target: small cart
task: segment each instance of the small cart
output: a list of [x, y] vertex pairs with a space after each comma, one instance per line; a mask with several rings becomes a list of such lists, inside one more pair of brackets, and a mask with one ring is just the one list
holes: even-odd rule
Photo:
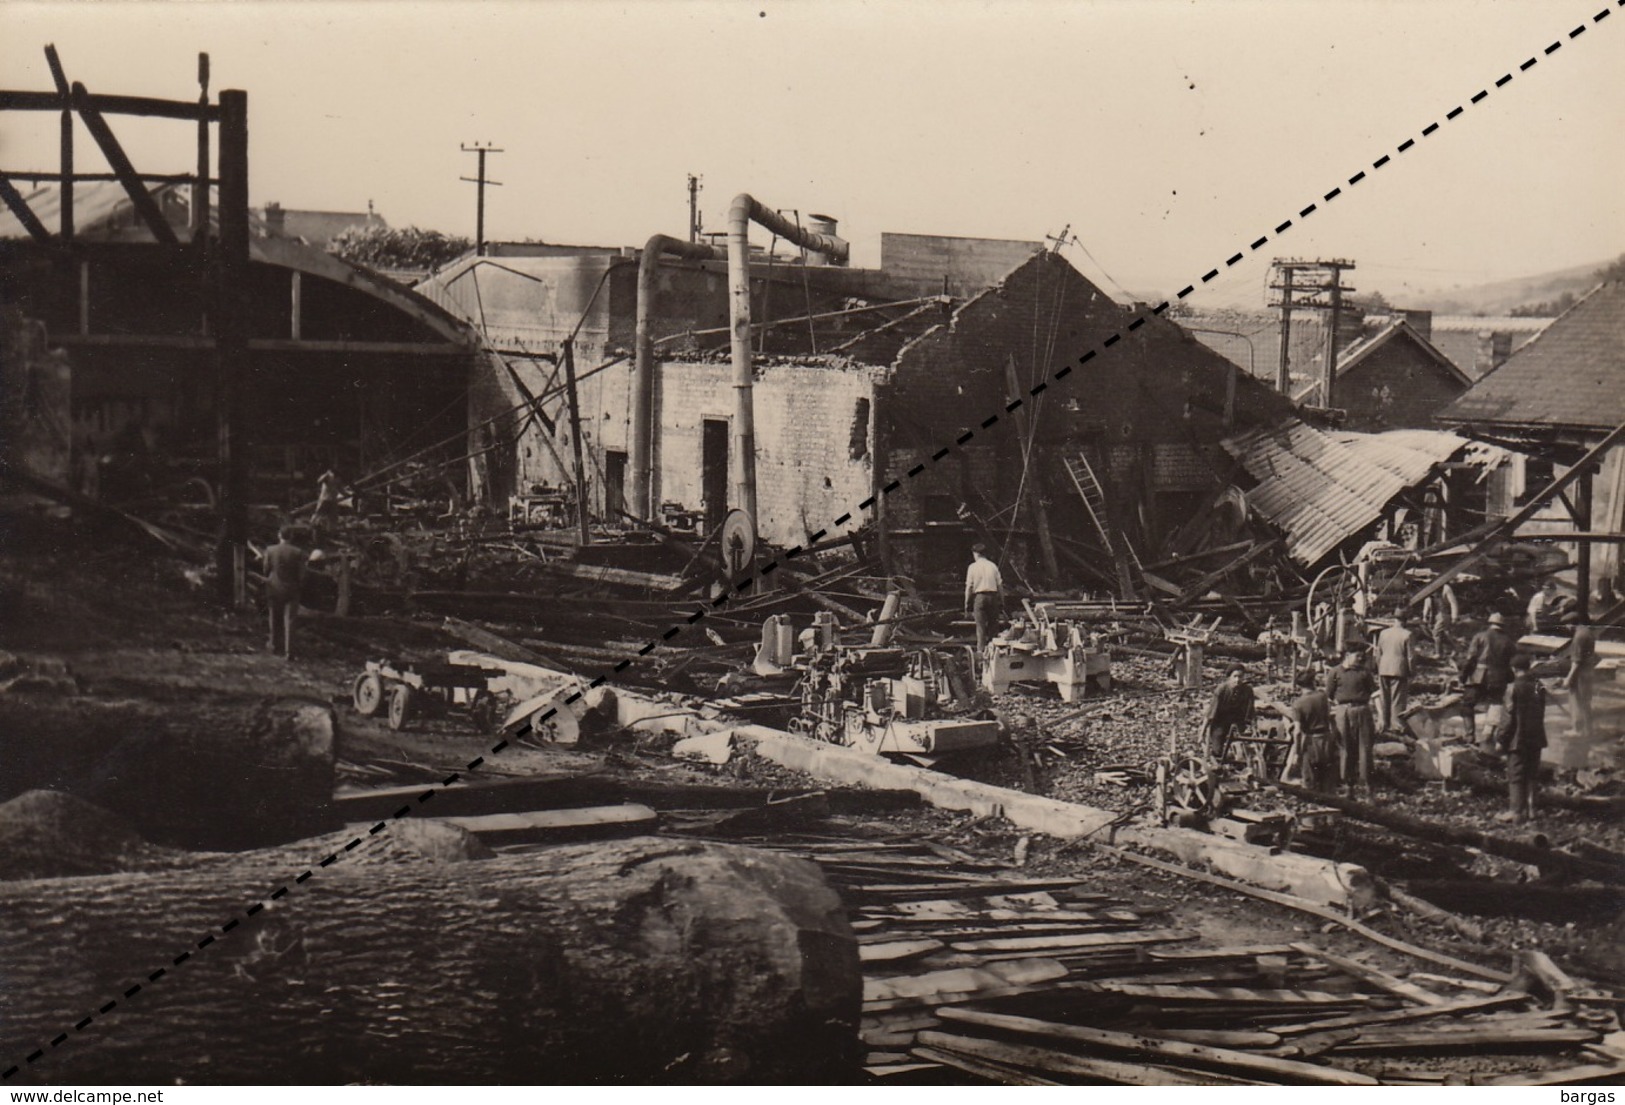
[[368, 718], [387, 710], [389, 728], [401, 731], [416, 716], [444, 716], [454, 711], [466, 712], [482, 732], [493, 730], [499, 721], [506, 696], [492, 690], [492, 681], [507, 676], [503, 669], [439, 660], [417, 661], [377, 660], [368, 662], [354, 682], [352, 692], [354, 706], [360, 714]]

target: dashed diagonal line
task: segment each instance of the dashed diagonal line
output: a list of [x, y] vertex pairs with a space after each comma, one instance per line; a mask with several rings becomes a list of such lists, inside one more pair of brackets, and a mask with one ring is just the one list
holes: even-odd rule
[[[340, 862], [344, 856], [360, 847], [366, 837], [357, 836], [257, 902], [250, 903], [242, 911], [193, 943], [193, 947], [174, 956], [168, 965], [158, 967], [123, 991], [122, 1002], [128, 1002], [206, 949], [230, 935], [245, 921], [264, 911], [269, 903], [287, 897], [292, 887], [303, 885], [318, 873]], [[1173, 299], [1181, 300], [1260, 249], [1367, 179], [1368, 175], [1388, 166], [1394, 158], [1417, 148], [1417, 138], [1406, 137], [1392, 152], [1380, 155], [1370, 165], [1299, 210], [1295, 219], [1289, 218], [1253, 240], [1178, 292]], [[712, 600], [709, 605], [689, 613], [681, 624], [673, 625], [638, 648], [635, 655], [643, 657], [738, 596], [744, 596], [760, 581], [788, 562], [808, 553], [805, 544], [789, 549]], [[890, 496], [976, 437], [977, 433], [990, 431], [1002, 421], [1002, 415], [996, 411], [980, 422], [979, 429], [966, 429], [953, 442], [936, 450], [927, 461], [913, 466], [905, 475], [890, 480], [884, 487], [832, 521], [834, 528], [846, 526], [855, 515], [872, 512], [879, 499]], [[1065, 365], [1028, 390], [1027, 398], [1036, 398], [1052, 385], [1068, 378], [1076, 367], [1086, 365], [1100, 353], [1118, 344], [1125, 335], [1141, 328], [1150, 316], [1163, 314], [1173, 304], [1165, 300], [1139, 315], [1078, 357], [1077, 365]], [[0, 1079], [10, 1079], [43, 1057], [121, 1006], [121, 998], [112, 998], [15, 1064], [0, 1072]], [[1527, 73], [1540, 62], [1612, 15], [1613, 8], [1604, 8], [1517, 66], [1517, 74]], [[368, 830], [369, 837], [387, 831], [391, 821], [409, 817], [434, 798], [438, 790], [458, 785], [464, 773], [453, 772]], [[1442, 115], [1445, 124], [1460, 118], [1469, 107], [1479, 105], [1491, 95], [1491, 89], [1502, 89], [1517, 75], [1509, 71]], [[627, 656], [568, 696], [563, 705], [574, 705], [589, 691], [631, 666], [635, 658]], [[486, 755], [499, 755], [511, 744], [505, 737], [494, 744], [485, 755], [474, 757], [463, 770], [477, 771], [486, 761]], [[1441, 130], [1442, 124], [1434, 120], [1421, 129], [1420, 136], [1424, 140]], [[551, 707], [532, 719], [543, 724], [559, 714], [559, 707]], [[1027, 401], [1018, 396], [1004, 405], [1003, 414], [1012, 414]], [[808, 536], [807, 545], [814, 545], [828, 535], [828, 526]], [[531, 722], [514, 731], [513, 737], [524, 737], [533, 730]], [[1625, 0], [1615, 0], [1614, 7], [1625, 7]]]

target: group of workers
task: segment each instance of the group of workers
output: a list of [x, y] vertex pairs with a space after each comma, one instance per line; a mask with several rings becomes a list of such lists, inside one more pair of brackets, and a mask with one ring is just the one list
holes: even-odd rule
[[[1416, 670], [1416, 625], [1410, 616], [1400, 616], [1367, 645], [1364, 628], [1343, 634], [1342, 660], [1317, 681], [1313, 668], [1296, 673], [1300, 694], [1286, 711], [1299, 733], [1299, 763], [1304, 787], [1328, 793], [1335, 789], [1370, 796], [1373, 748], [1378, 734], [1398, 734], [1409, 707], [1410, 682]], [[1469, 737], [1486, 749], [1499, 749], [1506, 758], [1509, 807], [1499, 818], [1522, 823], [1533, 817], [1541, 750], [1548, 744], [1545, 728], [1546, 690], [1531, 672], [1531, 656], [1519, 650], [1502, 613], [1493, 613], [1484, 629], [1473, 636], [1457, 667], [1462, 690], [1461, 707]], [[1573, 727], [1583, 736], [1590, 737], [1596, 663], [1596, 635], [1585, 617], [1572, 607], [1560, 616], [1562, 624], [1572, 627], [1568, 668], [1564, 680]], [[1209, 756], [1221, 759], [1228, 739], [1252, 723], [1256, 696], [1236, 666], [1214, 692], [1205, 719]], [[1555, 586], [1548, 585], [1528, 607], [1529, 622], [1544, 629]], [[1478, 708], [1500, 705], [1500, 719], [1479, 739]]]

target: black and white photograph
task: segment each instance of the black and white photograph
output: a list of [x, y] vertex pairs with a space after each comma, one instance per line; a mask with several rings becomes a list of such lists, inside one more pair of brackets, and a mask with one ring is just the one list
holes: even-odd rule
[[1021, 1088], [1492, 1087], [1523, 1100], [1608, 1105], [1625, 1069], [1625, 0], [0, 0], [0, 1091], [6, 1102], [269, 1103], [302, 1086], [336, 1100], [442, 1101], [457, 1086], [499, 1103], [657, 1087], [852, 1087], [911, 1096]]

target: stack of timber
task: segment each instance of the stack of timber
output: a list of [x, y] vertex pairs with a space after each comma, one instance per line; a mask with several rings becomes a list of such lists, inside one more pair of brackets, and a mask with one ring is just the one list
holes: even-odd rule
[[985, 1082], [1008, 1084], [1244, 1085], [1427, 1085], [1466, 1078], [1434, 1069], [1471, 1052], [1480, 1083], [1571, 1084], [1625, 1076], [1625, 1056], [1597, 1046], [1607, 1031], [1558, 992], [1525, 976], [1507, 986], [1431, 974], [1428, 987], [1305, 942], [1202, 948], [1199, 933], [1174, 926], [1161, 910], [1093, 891], [1079, 878], [1038, 878], [924, 837], [805, 833], [750, 840], [755, 846], [796, 854], [816, 861], [849, 907], [865, 976], [862, 1030], [870, 1078], [890, 1084]]

